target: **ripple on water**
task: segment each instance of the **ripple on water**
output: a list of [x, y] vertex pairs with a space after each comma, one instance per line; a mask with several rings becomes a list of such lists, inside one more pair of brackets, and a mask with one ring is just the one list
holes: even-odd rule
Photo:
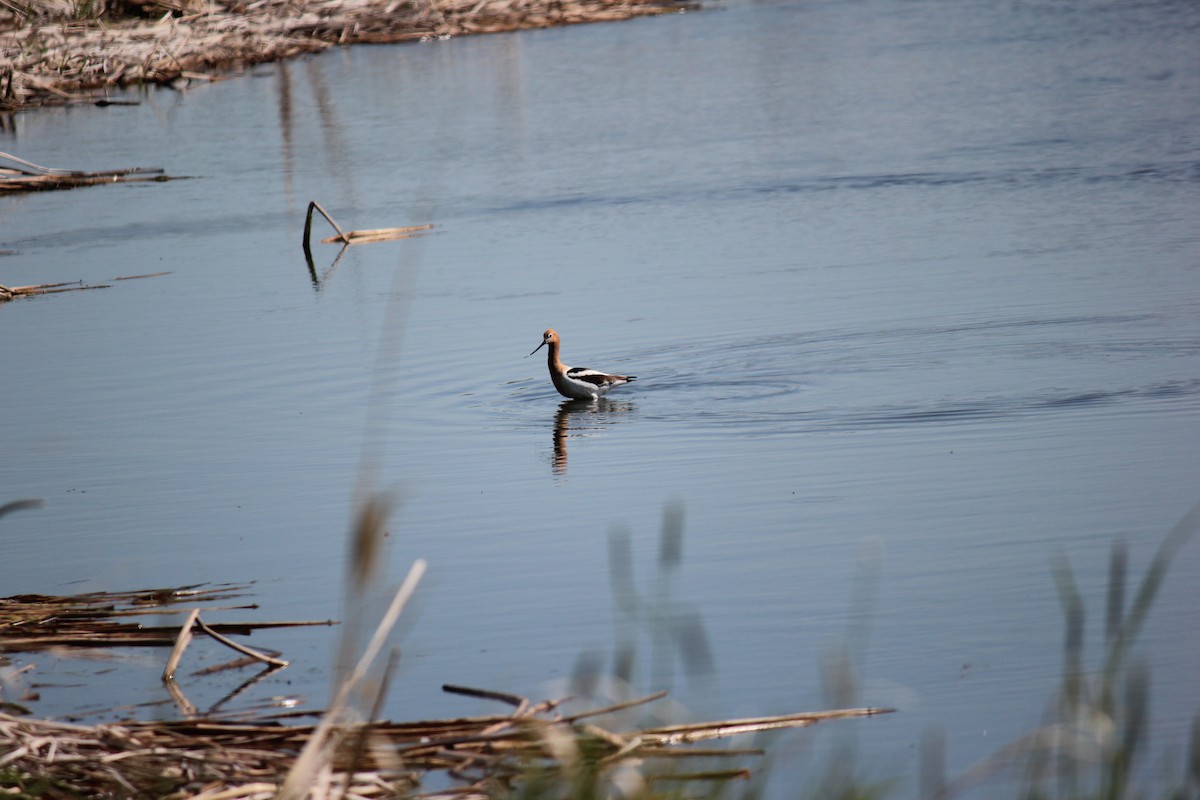
[[[1196, 341], [1135, 340], [1108, 330], [1145, 322], [1139, 317], [1066, 317], [1051, 319], [1003, 320], [881, 330], [806, 332], [671, 344], [639, 355], [639, 369], [645, 376], [626, 393], [639, 401], [639, 413], [662, 424], [686, 426], [697, 434], [706, 429], [762, 436], [936, 425], [987, 424], [1052, 414], [1132, 413], [1163, 407], [1200, 406], [1200, 379], [1152, 375], [1142, 384], [1113, 385], [1109, 361], [1117, 356], [1187, 356], [1197, 348]], [[544, 389], [532, 384], [513, 393], [513, 401], [533, 402]]]

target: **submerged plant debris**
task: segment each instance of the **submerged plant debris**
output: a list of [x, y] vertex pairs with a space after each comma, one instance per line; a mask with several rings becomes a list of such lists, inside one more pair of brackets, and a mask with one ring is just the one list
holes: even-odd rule
[[72, 188], [100, 184], [124, 182], [160, 181], [172, 180], [161, 168], [138, 167], [97, 171], [89, 171], [44, 167], [7, 153], [0, 152], [0, 162], [7, 162], [0, 165], [0, 194]]
[[[110, 288], [110, 284], [85, 284], [81, 281], [74, 281], [22, 286], [7, 286], [0, 284], [0, 303], [6, 302], [20, 298], [74, 291]], [[170, 272], [160, 272], [151, 274], [119, 277], [110, 280], [120, 281], [159, 277], [170, 274]]]
[[391, 43], [628, 18], [674, 11], [690, 5], [669, 0], [254, 0], [114, 0], [108, 3], [73, 0], [6, 0], [0, 4], [0, 110], [21, 110], [45, 105], [79, 103], [121, 104], [105, 97], [109, 92], [130, 86], [159, 85], [181, 86], [192, 80], [215, 80], [225, 71], [353, 43]]

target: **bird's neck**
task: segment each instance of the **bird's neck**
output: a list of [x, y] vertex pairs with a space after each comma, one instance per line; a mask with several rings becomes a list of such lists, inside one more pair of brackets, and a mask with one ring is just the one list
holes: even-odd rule
[[548, 344], [548, 350], [547, 359], [548, 365], [551, 370], [564, 371], [565, 367], [559, 359], [559, 347], [558, 343], [553, 341]]

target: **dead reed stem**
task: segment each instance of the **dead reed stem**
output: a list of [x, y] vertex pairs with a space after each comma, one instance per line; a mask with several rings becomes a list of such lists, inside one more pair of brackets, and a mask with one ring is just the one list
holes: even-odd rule
[[105, 288], [109, 288], [107, 284], [91, 285], [84, 285], [80, 282], [60, 282], [46, 284], [11, 287], [0, 285], [0, 302], [6, 302], [17, 298], [45, 294]]
[[200, 617], [197, 610], [194, 619], [195, 623], [210, 637], [224, 645], [252, 659], [269, 665], [276, 668], [288, 667], [289, 662], [269, 655], [236, 642], [224, 636], [205, 623]]
[[432, 224], [415, 226], [346, 231], [342, 229], [329, 213], [317, 201], [310, 201], [306, 213], [302, 244], [306, 254], [311, 254], [310, 246], [313, 211], [319, 212], [337, 232], [337, 235], [320, 240], [320, 244], [339, 243], [345, 245], [411, 238], [433, 228]]
[[176, 670], [185, 649], [192, 639], [194, 623], [199, 619], [199, 608], [193, 608], [181, 628], [163, 671], [162, 679], [164, 683], [173, 681]]

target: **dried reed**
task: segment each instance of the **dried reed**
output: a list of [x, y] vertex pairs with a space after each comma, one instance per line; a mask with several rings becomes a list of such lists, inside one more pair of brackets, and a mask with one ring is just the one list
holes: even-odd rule
[[[109, 284], [96, 284], [88, 285], [78, 281], [11, 287], [0, 284], [0, 303], [24, 297], [73, 291], [79, 291], [95, 289], [110, 288]], [[152, 274], [118, 277], [110, 280], [117, 281], [122, 281], [164, 276], [171, 272], [161, 272]], [[0, 514], [9, 507], [0, 507]]]
[[[177, 640], [180, 629], [175, 626], [148, 626], [128, 619], [150, 614], [191, 613], [196, 603], [210, 603], [239, 597], [247, 586], [224, 585], [210, 588], [192, 586], [169, 589], [149, 589], [125, 592], [100, 592], [69, 596], [47, 595], [22, 595], [0, 598], [0, 652], [30, 652], [56, 647], [86, 647], [172, 646]], [[244, 622], [203, 625], [204, 632], [210, 634], [249, 634], [259, 629], [336, 624], [331, 620], [317, 621]], [[255, 609], [255, 605], [217, 606], [212, 610]]]
[[337, 235], [320, 240], [320, 244], [340, 243], [346, 245], [411, 238], [433, 229], [434, 225], [428, 224], [413, 226], [362, 230], [344, 231], [327, 211], [317, 201], [310, 201], [306, 214], [303, 235], [303, 247], [306, 253], [310, 253], [310, 246], [313, 212], [318, 211], [337, 232]]

